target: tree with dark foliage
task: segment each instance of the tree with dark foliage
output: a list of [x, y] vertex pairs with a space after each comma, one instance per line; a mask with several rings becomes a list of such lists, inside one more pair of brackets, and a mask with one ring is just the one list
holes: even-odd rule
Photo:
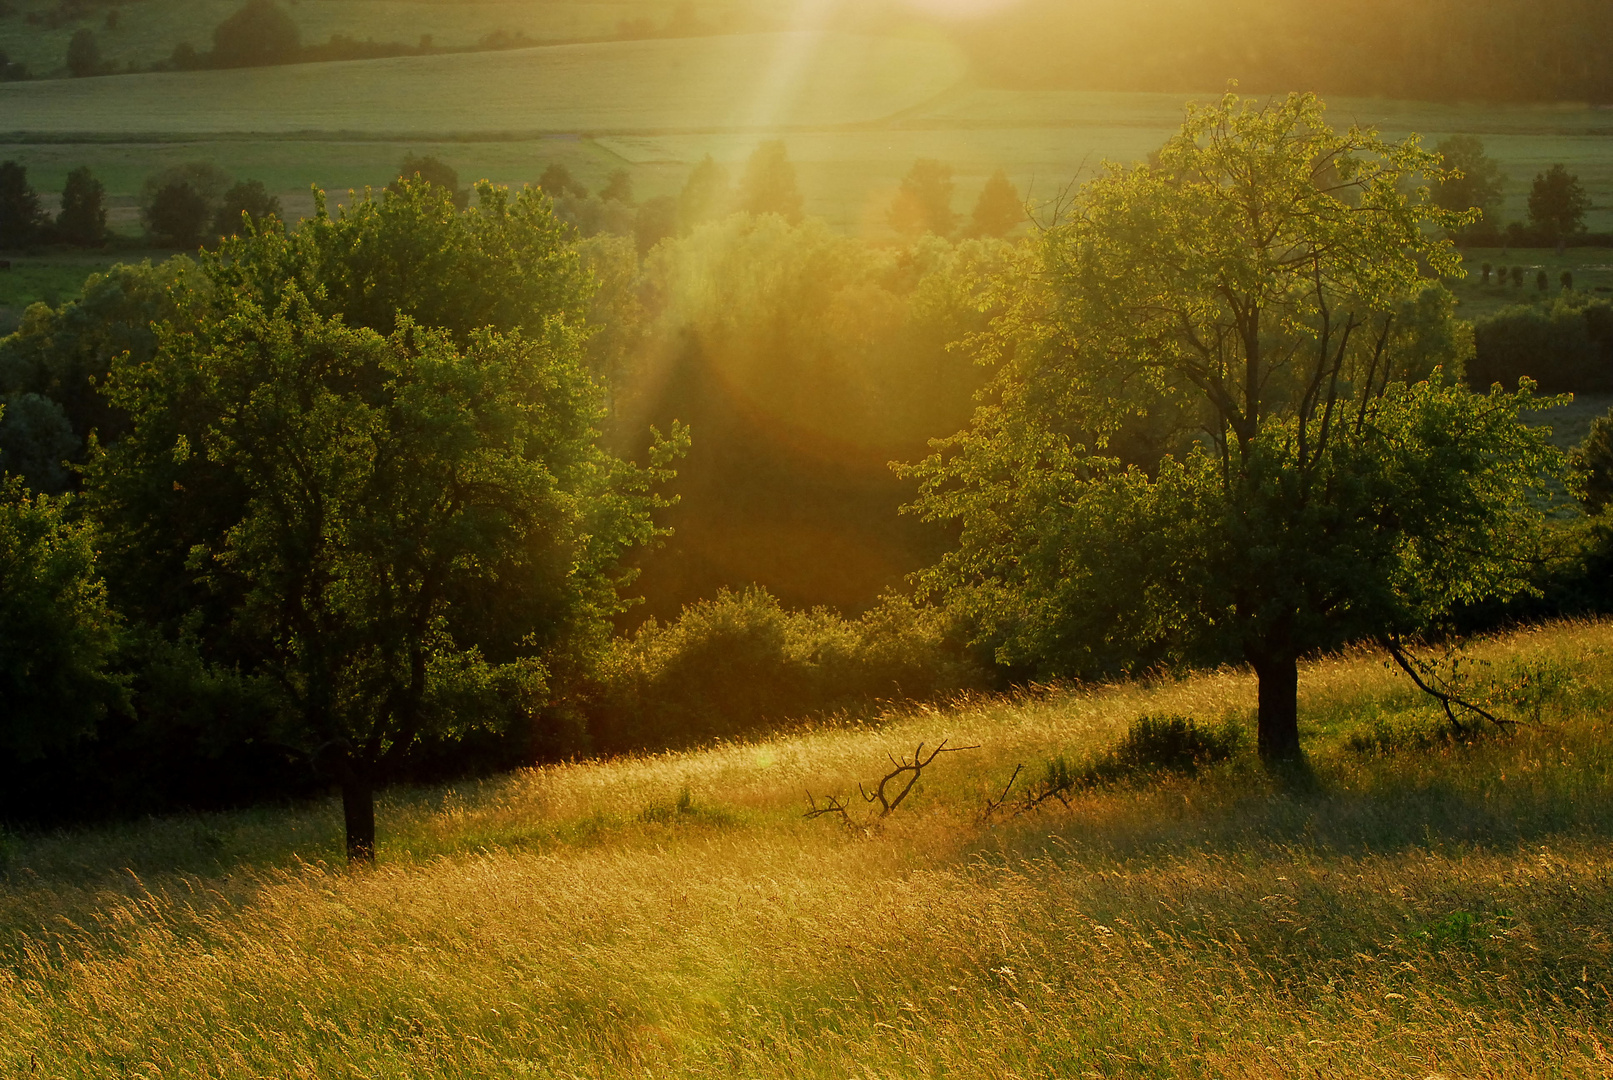
[[88, 29], [79, 29], [74, 33], [69, 41], [66, 54], [66, 64], [69, 74], [74, 77], [86, 77], [105, 74], [106, 66], [102, 59], [93, 32]]
[[294, 21], [274, 0], [249, 0], [246, 4], [218, 25], [213, 33], [214, 45], [210, 59], [213, 66], [222, 68], [264, 66], [288, 63], [295, 59], [300, 48], [300, 33]]
[[29, 185], [25, 167], [14, 161], [0, 162], [0, 249], [19, 248], [31, 243], [37, 238], [45, 217], [37, 192]]
[[131, 419], [131, 431], [91, 464], [96, 517], [106, 529], [107, 565], [130, 612], [167, 634], [194, 633], [206, 659], [274, 680], [287, 704], [278, 735], [342, 788], [350, 859], [368, 862], [375, 851], [373, 793], [424, 739], [529, 723], [556, 658], [589, 651], [608, 635], [624, 551], [655, 536], [649, 515], [660, 501], [650, 492], [677, 446], [658, 442], [649, 470], [614, 458], [600, 446], [601, 391], [587, 374], [581, 318], [587, 289], [575, 254], [541, 197], [484, 187], [479, 207], [461, 213], [439, 185], [407, 180], [378, 200], [362, 200], [333, 218], [321, 211], [294, 234], [272, 223], [203, 257], [209, 307], [199, 319], [164, 332], [149, 363], [114, 362], [109, 393]]
[[104, 244], [108, 236], [104, 187], [93, 175], [87, 166], [81, 166], [69, 172], [63, 191], [60, 210], [56, 219], [56, 231], [59, 238], [68, 243], [83, 247], [98, 247]]
[[157, 241], [176, 248], [193, 248], [200, 244], [209, 218], [208, 201], [191, 184], [183, 180], [174, 180], [155, 191], [144, 211], [143, 217], [148, 230]]
[[[96, 566], [91, 526], [70, 512], [68, 499], [28, 493], [18, 478], [0, 475], [0, 704], [0, 757], [26, 762], [87, 733], [109, 711], [127, 707], [125, 682], [113, 672], [120, 631]], [[0, 454], [0, 471], [8, 466]]]
[[244, 215], [257, 224], [270, 217], [280, 218], [283, 213], [279, 199], [268, 193], [262, 181], [256, 180], [239, 181], [225, 192], [221, 199], [213, 224], [213, 231], [220, 236], [234, 235], [240, 231]]
[[389, 191], [399, 191], [404, 181], [418, 180], [439, 187], [448, 193], [456, 209], [464, 209], [469, 203], [470, 189], [460, 187], [458, 172], [434, 155], [417, 156], [409, 152], [400, 166], [398, 178], [388, 185]]
[[1528, 212], [1531, 225], [1541, 231], [1552, 243], [1559, 243], [1583, 231], [1584, 214], [1590, 209], [1590, 200], [1577, 176], [1569, 173], [1563, 165], [1557, 164], [1536, 176], [1528, 200]]
[[1477, 207], [1488, 219], [1500, 205], [1505, 179], [1499, 165], [1486, 155], [1482, 141], [1472, 135], [1455, 135], [1442, 140], [1435, 148], [1447, 173], [1434, 190], [1435, 203], [1446, 209], [1459, 212]]

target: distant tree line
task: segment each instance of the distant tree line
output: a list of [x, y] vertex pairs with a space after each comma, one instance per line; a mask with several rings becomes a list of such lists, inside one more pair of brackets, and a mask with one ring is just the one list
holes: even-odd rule
[[59, 211], [53, 216], [45, 210], [38, 194], [28, 182], [26, 169], [15, 161], [0, 162], [0, 249], [17, 249], [43, 243], [61, 243], [84, 247], [101, 247], [108, 237], [104, 187], [85, 165], [68, 173], [61, 197]]
[[[234, 235], [242, 229], [244, 215], [256, 222], [283, 215], [278, 201], [259, 180], [235, 181], [218, 167], [203, 161], [172, 166], [147, 178], [141, 193], [141, 214], [149, 242], [175, 248], [194, 248], [208, 239]], [[54, 244], [100, 248], [110, 240], [104, 187], [85, 166], [68, 173], [57, 214], [51, 215], [45, 209], [38, 193], [28, 181], [26, 168], [14, 161], [0, 162], [0, 250]]]
[[1613, 7], [1600, 0], [1425, 0], [1416, 4], [1385, 0], [1340, 0], [1322, 5], [1299, 0], [1234, 0], [1210, 5], [1197, 0], [1160, 0], [1146, 5], [1125, 0], [1031, 0], [968, 23], [957, 39], [985, 78], [1004, 86], [1181, 92], [1219, 92], [1234, 78], [1244, 92], [1273, 93], [1301, 84], [1324, 94], [1374, 96], [1437, 101], [1613, 101], [1613, 70], [1606, 62], [1606, 43], [1613, 39]]

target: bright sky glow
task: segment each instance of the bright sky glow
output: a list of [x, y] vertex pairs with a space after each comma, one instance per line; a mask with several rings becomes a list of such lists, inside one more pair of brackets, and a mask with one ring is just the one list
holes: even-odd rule
[[1022, 0], [903, 0], [911, 7], [923, 13], [948, 18], [972, 18], [996, 13], [1017, 5]]

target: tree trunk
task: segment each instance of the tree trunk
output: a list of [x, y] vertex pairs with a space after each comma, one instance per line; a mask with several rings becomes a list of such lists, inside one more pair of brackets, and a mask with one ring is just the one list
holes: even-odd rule
[[375, 860], [375, 839], [376, 835], [373, 786], [366, 780], [350, 773], [341, 784], [346, 836], [346, 846], [349, 865], [373, 864]]
[[1257, 750], [1261, 758], [1267, 762], [1297, 760], [1301, 755], [1297, 726], [1297, 659], [1291, 656], [1262, 657], [1254, 663], [1258, 684]]

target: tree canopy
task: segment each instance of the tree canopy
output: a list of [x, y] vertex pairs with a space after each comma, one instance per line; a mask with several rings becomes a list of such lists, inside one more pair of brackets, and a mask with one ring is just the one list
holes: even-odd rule
[[1557, 164], [1535, 177], [1528, 200], [1528, 212], [1531, 225], [1541, 230], [1553, 241], [1559, 241], [1583, 231], [1584, 214], [1591, 208], [1590, 200], [1577, 176], [1569, 173], [1563, 165]]
[[26, 168], [15, 161], [0, 162], [0, 249], [21, 247], [33, 241], [45, 219], [38, 194], [28, 182]]
[[1457, 605], [1525, 589], [1543, 518], [1538, 498], [1563, 459], [1520, 415], [1535, 406], [1528, 388], [1473, 395], [1455, 379], [1471, 340], [1452, 320], [1450, 298], [1419, 272], [1456, 273], [1456, 253], [1435, 231], [1472, 220], [1433, 205], [1425, 181], [1441, 179], [1436, 159], [1413, 140], [1390, 144], [1368, 130], [1333, 131], [1310, 94], [1259, 105], [1229, 95], [1215, 106], [1190, 108], [1183, 128], [1147, 166], [1111, 167], [1084, 188], [1002, 296], [1007, 309], [979, 346], [998, 369], [992, 397], [963, 431], [910, 471], [922, 482], [918, 513], [962, 524], [962, 543], [927, 575], [928, 584], [967, 612], [1003, 660], [1048, 674], [1090, 674], [1185, 659], [1246, 659], [1260, 677], [1259, 748], [1270, 759], [1297, 755], [1297, 659], [1363, 636], [1392, 641], [1427, 630]]
[[1003, 169], [999, 168], [989, 177], [980, 194], [971, 215], [969, 231], [973, 236], [1003, 237], [1026, 220], [1025, 204]]
[[793, 225], [802, 221], [804, 201], [797, 185], [795, 169], [788, 156], [784, 140], [771, 140], [759, 144], [749, 159], [738, 189], [738, 209], [753, 214], [776, 213]]
[[69, 173], [65, 183], [56, 224], [58, 236], [70, 243], [87, 247], [99, 247], [105, 242], [108, 234], [106, 215], [104, 186], [93, 175], [87, 166], [80, 166]]
[[1458, 212], [1476, 208], [1488, 218], [1499, 207], [1506, 179], [1499, 165], [1486, 155], [1482, 141], [1473, 135], [1455, 135], [1443, 139], [1436, 147], [1445, 173], [1435, 189], [1435, 201], [1443, 208]]
[[955, 187], [952, 167], [933, 159], [919, 159], [903, 179], [888, 211], [888, 219], [893, 229], [904, 236], [917, 236], [927, 232], [943, 237], [950, 236], [956, 225], [956, 215], [951, 208]]
[[[90, 525], [68, 515], [66, 500], [28, 493], [17, 478], [0, 475], [0, 703], [0, 754], [23, 762], [87, 732], [110, 709], [123, 709], [127, 700], [126, 684], [113, 670], [119, 638], [119, 622], [109, 607], [105, 586], [96, 570]], [[0, 469], [10, 468], [9, 456], [0, 452]]]
[[295, 58], [300, 48], [300, 33], [292, 17], [273, 0], [249, 0], [246, 4], [220, 23], [213, 32], [212, 65], [218, 67], [242, 67], [275, 65], [289, 62]]
[[110, 400], [128, 416], [129, 431], [91, 464], [93, 508], [106, 533], [107, 567], [131, 613], [170, 636], [191, 635], [206, 660], [271, 677], [288, 703], [281, 736], [343, 785], [351, 856], [373, 855], [373, 790], [424, 735], [507, 725], [531, 714], [555, 656], [596, 647], [618, 606], [619, 555], [654, 536], [652, 487], [677, 445], [659, 442], [644, 470], [601, 450], [596, 427], [603, 415], [601, 390], [587, 374], [580, 314], [588, 292], [573, 252], [540, 196], [484, 187], [479, 207], [460, 213], [438, 185], [409, 181], [330, 217], [323, 211], [293, 235], [271, 219], [203, 256], [200, 315], [161, 329], [150, 360], [115, 359], [109, 381]]

